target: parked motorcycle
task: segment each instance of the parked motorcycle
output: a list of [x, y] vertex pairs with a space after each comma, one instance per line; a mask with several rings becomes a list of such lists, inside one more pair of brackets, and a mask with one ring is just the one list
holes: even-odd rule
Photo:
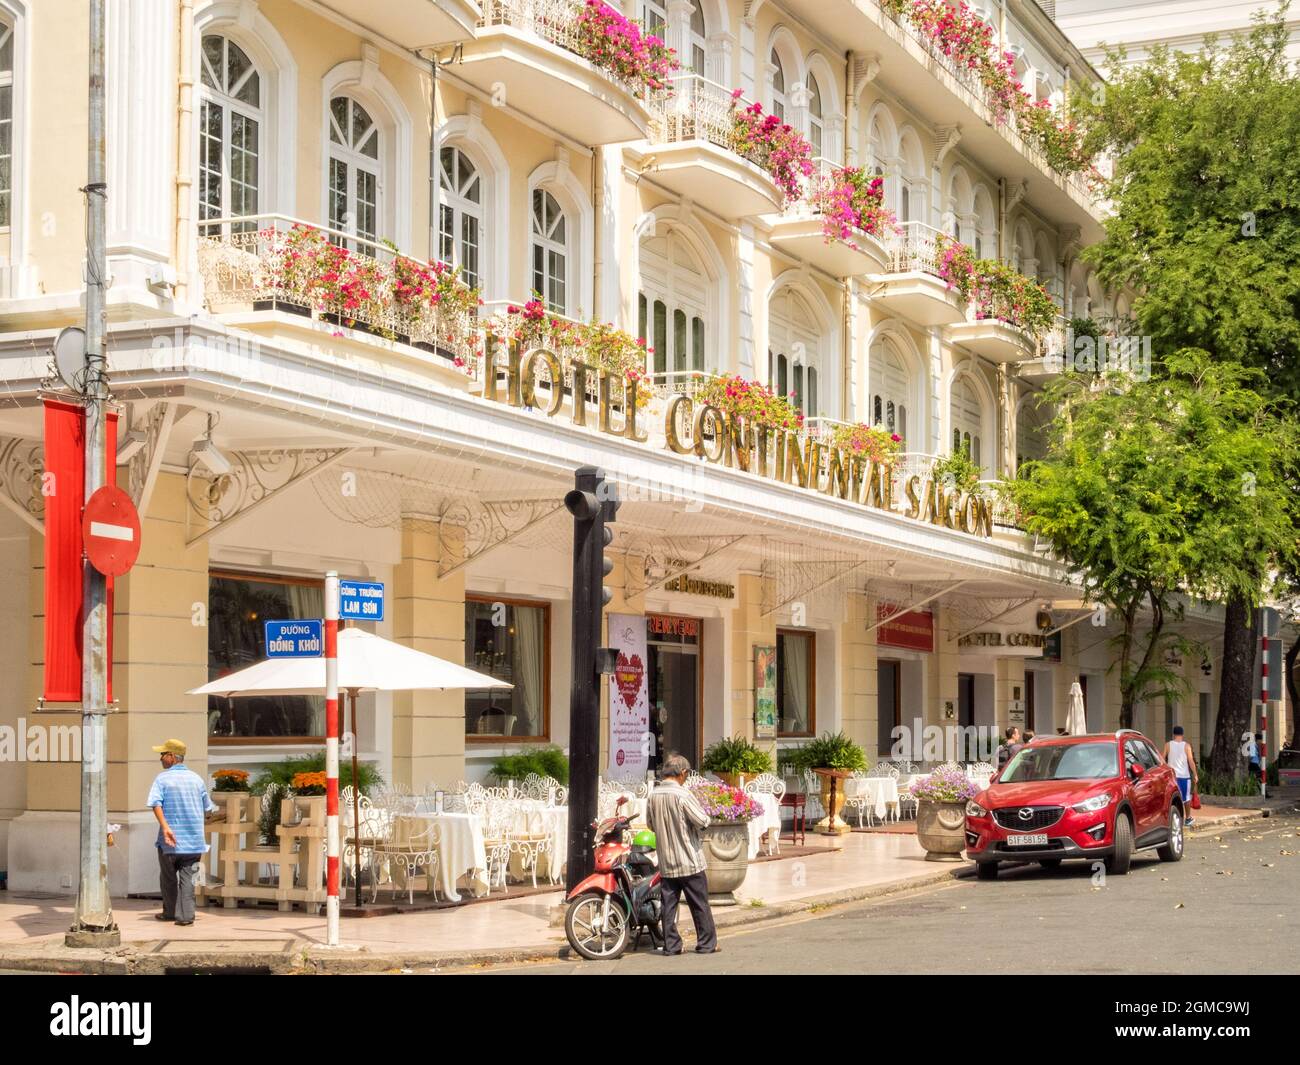
[[621, 812], [624, 800], [620, 799], [614, 816], [593, 823], [594, 836], [595, 870], [569, 893], [564, 927], [569, 944], [581, 956], [590, 960], [612, 960], [622, 955], [630, 943], [635, 951], [643, 934], [648, 934], [653, 947], [662, 945], [660, 876], [657, 866], [654, 834], [647, 829], [637, 832], [629, 844], [627, 837], [631, 829], [629, 817]]

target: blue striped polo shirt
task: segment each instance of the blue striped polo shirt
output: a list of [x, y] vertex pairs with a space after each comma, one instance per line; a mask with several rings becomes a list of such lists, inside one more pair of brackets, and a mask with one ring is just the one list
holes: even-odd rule
[[181, 763], [177, 763], [158, 775], [152, 785], [147, 802], [149, 808], [162, 807], [164, 816], [176, 839], [176, 847], [166, 845], [160, 828], [155, 845], [166, 854], [204, 854], [209, 850], [204, 824], [204, 813], [218, 810], [209, 796], [204, 780]]

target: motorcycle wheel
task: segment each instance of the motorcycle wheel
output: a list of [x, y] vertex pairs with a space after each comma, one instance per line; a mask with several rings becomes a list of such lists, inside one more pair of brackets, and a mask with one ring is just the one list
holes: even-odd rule
[[626, 949], [629, 939], [629, 931], [625, 910], [616, 902], [611, 906], [608, 923], [603, 922], [605, 895], [598, 892], [587, 892], [577, 897], [569, 906], [565, 918], [566, 936], [571, 947], [587, 960], [610, 960], [618, 958]]

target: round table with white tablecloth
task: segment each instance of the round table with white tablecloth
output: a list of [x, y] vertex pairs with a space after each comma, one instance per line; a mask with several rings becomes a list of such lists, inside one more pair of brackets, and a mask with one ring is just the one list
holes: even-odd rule
[[440, 830], [438, 873], [439, 890], [449, 901], [460, 901], [460, 895], [457, 891], [457, 882], [463, 877], [469, 876], [469, 888], [474, 895], [487, 894], [488, 886], [486, 881], [487, 861], [482, 818], [475, 814], [460, 812], [443, 812], [409, 815], [438, 826]]
[[781, 829], [780, 804], [778, 797], [774, 794], [760, 792], [748, 796], [762, 807], [762, 813], [748, 822], [749, 843], [748, 856], [751, 861], [757, 857], [763, 835], [768, 832], [779, 834]]
[[854, 805], [871, 810], [875, 817], [884, 821], [891, 806], [896, 808], [899, 800], [898, 780], [890, 775], [880, 777], [851, 777], [844, 781], [844, 793], [849, 805]]

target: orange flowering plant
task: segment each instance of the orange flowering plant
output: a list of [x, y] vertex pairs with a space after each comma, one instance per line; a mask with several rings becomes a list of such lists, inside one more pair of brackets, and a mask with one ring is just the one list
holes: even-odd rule
[[325, 794], [327, 778], [325, 772], [298, 772], [292, 777], [290, 786], [294, 794], [302, 796], [317, 796]]
[[250, 789], [248, 772], [236, 769], [223, 769], [213, 772], [213, 792], [248, 792]]

